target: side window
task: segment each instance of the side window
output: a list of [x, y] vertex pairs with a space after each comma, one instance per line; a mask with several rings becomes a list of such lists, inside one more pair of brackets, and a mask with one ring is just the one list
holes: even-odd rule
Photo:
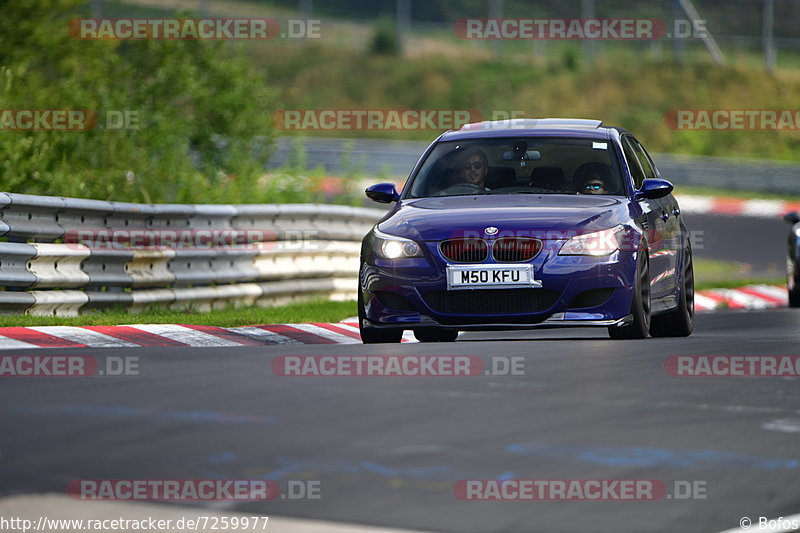
[[652, 158], [643, 146], [640, 143], [640, 146], [654, 170], [655, 176], [656, 177], [658, 177], [658, 172], [657, 167], [654, 162]]
[[638, 189], [640, 188], [644, 179], [644, 175], [637, 156], [627, 137], [622, 139], [623, 151], [633, 179], [635, 188]]
[[632, 145], [643, 170], [644, 170], [645, 178], [657, 178], [656, 173], [651, 160], [641, 144], [637, 141], [633, 139], [630, 139]]

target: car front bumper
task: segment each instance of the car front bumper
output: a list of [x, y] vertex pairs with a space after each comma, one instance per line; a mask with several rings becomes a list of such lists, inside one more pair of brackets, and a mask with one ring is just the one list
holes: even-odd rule
[[[435, 246], [427, 246], [425, 257], [387, 260], [372, 256], [361, 262], [360, 287], [363, 304], [363, 327], [411, 329], [429, 327], [460, 330], [484, 330], [570, 327], [614, 327], [627, 325], [630, 321], [632, 288], [635, 284], [636, 252], [618, 251], [606, 257], [574, 256], [558, 256], [559, 243], [552, 243], [532, 261], [535, 279], [541, 282], [541, 288], [524, 288], [527, 297], [539, 298], [543, 294], [531, 291], [546, 291], [547, 298], [542, 298], [536, 309], [520, 312], [498, 312], [499, 308], [508, 309], [503, 299], [520, 299], [519, 289], [465, 289], [448, 291], [446, 277], [447, 263], [435, 254]], [[575, 307], [580, 295], [593, 290], [604, 290], [608, 297], [595, 305]], [[452, 297], [467, 303], [461, 308], [437, 306], [430, 295], [437, 295], [437, 303]], [[492, 304], [484, 309], [469, 304], [473, 300]], [[475, 294], [489, 290], [494, 294]]]

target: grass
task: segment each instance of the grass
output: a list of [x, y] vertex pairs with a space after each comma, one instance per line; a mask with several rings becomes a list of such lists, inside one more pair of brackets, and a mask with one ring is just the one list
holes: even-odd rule
[[749, 274], [747, 265], [738, 262], [699, 258], [694, 258], [695, 283], [697, 291], [718, 288], [732, 288], [754, 284], [782, 285], [786, 282], [785, 278], [759, 277], [753, 277]]
[[783, 286], [786, 282], [786, 278], [743, 278], [738, 280], [716, 281], [696, 282], [695, 290], [722, 289], [733, 289], [750, 285], [774, 285]]
[[141, 324], [146, 323], [208, 325], [227, 327], [289, 323], [318, 322], [336, 322], [357, 314], [356, 301], [342, 301], [313, 300], [269, 308], [250, 308], [228, 309], [203, 313], [197, 312], [183, 312], [167, 310], [154, 310], [133, 314], [118, 310], [113, 310], [83, 315], [76, 317], [0, 316], [0, 327], [21, 326], [81, 326], [104, 325]]

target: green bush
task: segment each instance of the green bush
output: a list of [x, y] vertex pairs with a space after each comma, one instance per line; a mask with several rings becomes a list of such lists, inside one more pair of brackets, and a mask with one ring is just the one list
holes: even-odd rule
[[387, 17], [383, 17], [376, 22], [370, 45], [370, 49], [371, 53], [379, 55], [398, 55], [400, 51], [400, 46], [399, 37], [397, 34], [393, 19]]
[[0, 131], [0, 191], [151, 202], [264, 201], [255, 191], [271, 148], [273, 130], [270, 121], [275, 96], [241, 50], [221, 41], [161, 40], [122, 41], [75, 39], [67, 31], [68, 20], [87, 16], [88, 3], [81, 0], [20, 0], [5, 4], [0, 22], [0, 109], [75, 109], [130, 112], [138, 116], [138, 129], [74, 131]]

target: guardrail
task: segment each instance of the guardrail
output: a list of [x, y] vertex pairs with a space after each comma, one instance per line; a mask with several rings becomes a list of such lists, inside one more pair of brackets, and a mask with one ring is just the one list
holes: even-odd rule
[[316, 204], [189, 205], [169, 204], [139, 204], [7, 193], [0, 193], [0, 289], [0, 313], [68, 316], [115, 307], [135, 312], [154, 307], [181, 308], [192, 307], [201, 311], [224, 307], [230, 304], [268, 306], [314, 296], [336, 299], [355, 298], [360, 240], [385, 212], [377, 209]]

